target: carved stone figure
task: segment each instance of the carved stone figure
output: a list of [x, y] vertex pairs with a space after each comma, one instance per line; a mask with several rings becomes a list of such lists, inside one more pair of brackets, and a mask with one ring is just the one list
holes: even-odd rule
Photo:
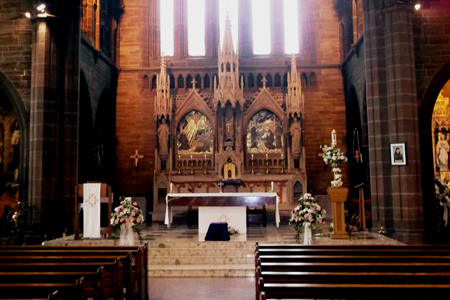
[[294, 120], [290, 128], [290, 133], [292, 140], [291, 149], [292, 153], [300, 153], [301, 151], [300, 143], [301, 139], [301, 129], [302, 131], [300, 124], [297, 120], [297, 117], [294, 117]]
[[449, 171], [448, 164], [448, 152], [450, 151], [450, 147], [448, 142], [445, 138], [445, 136], [443, 133], [439, 133], [439, 139], [436, 145], [436, 161], [438, 168], [439, 166], [439, 171]]
[[11, 140], [12, 152], [12, 165], [13, 169], [14, 169], [18, 167], [20, 163], [20, 144], [19, 146], [20, 140], [20, 132], [18, 123], [16, 120], [15, 128], [14, 132], [13, 132]]
[[158, 136], [160, 149], [159, 150], [159, 154], [162, 155], [168, 155], [168, 147], [169, 133], [169, 129], [165, 121], [165, 119], [163, 119], [162, 118], [161, 123], [158, 129]]

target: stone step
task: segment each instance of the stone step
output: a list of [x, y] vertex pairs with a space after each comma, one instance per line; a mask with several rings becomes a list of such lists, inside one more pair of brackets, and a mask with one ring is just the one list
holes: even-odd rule
[[173, 248], [184, 249], [182, 248], [191, 249], [244, 249], [255, 250], [255, 242], [237, 241], [233, 241], [225, 242], [218, 241], [214, 242], [148, 242], [149, 249], [168, 248]]
[[164, 266], [156, 265], [149, 265], [149, 277], [253, 277], [255, 272], [254, 268], [254, 264], [236, 265], [227, 265], [229, 264], [222, 265], [168, 265]]
[[177, 257], [186, 256], [197, 257], [220, 256], [224, 257], [233, 256], [238, 256], [245, 257], [248, 255], [253, 255], [255, 252], [247, 249], [181, 249], [177, 248], [161, 249], [156, 249], [150, 248], [149, 251], [148, 256], [151, 257], [159, 256], [164, 257]]
[[221, 264], [225, 265], [236, 264], [254, 264], [255, 259], [253, 255], [249, 255], [246, 257], [239, 257], [235, 256], [229, 257], [220, 256], [200, 257], [191, 257], [187, 256], [179, 257], [149, 257], [148, 261], [149, 265], [206, 265]]

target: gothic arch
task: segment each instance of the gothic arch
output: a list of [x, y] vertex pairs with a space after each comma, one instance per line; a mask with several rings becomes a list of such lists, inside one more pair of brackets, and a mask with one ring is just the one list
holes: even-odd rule
[[21, 137], [20, 148], [20, 160], [19, 175], [20, 191], [19, 193], [20, 201], [27, 201], [28, 197], [28, 192], [27, 185], [28, 187], [29, 147], [29, 111], [27, 111], [22, 98], [15, 87], [7, 77], [7, 76], [0, 72], [0, 92], [11, 104], [16, 114], [19, 125]]
[[175, 123], [177, 127], [182, 118], [189, 112], [195, 110], [201, 112], [210, 121], [212, 126], [213, 132], [216, 132], [217, 128], [216, 122], [214, 122], [215, 118], [212, 112], [204, 100], [197, 91], [196, 89], [192, 89], [189, 93], [186, 98], [180, 106], [176, 113], [175, 118]]
[[441, 67], [430, 80], [428, 85], [422, 97], [419, 109], [419, 132], [422, 169], [422, 184], [424, 211], [424, 223], [425, 231], [430, 231], [434, 230], [433, 225], [430, 221], [433, 217], [434, 212], [434, 201], [425, 201], [434, 196], [434, 177], [432, 137], [432, 116], [437, 97], [438, 97], [441, 90], [450, 79], [450, 60], [441, 66]]
[[[92, 179], [88, 177], [93, 164], [92, 156], [93, 142], [93, 124], [91, 103], [91, 99], [87, 82], [83, 71], [80, 71], [80, 90], [79, 113], [79, 117], [80, 123], [79, 123], [78, 146], [78, 182], [83, 183]], [[148, 76], [147, 81], [148, 83]]]
[[[244, 114], [243, 119], [243, 125], [247, 126], [252, 117], [258, 112], [264, 109], [266, 109], [274, 113], [280, 120], [284, 125], [285, 114], [282, 108], [278, 104], [268, 90], [263, 88], [259, 94], [255, 99], [248, 109]], [[283, 132], [287, 131], [286, 130], [285, 125], [283, 127]], [[248, 127], [243, 127], [246, 128]]]

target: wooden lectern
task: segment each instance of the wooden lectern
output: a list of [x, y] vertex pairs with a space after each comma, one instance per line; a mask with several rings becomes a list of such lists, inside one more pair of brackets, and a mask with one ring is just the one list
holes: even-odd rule
[[[75, 188], [75, 229], [74, 240], [79, 239], [80, 232], [79, 225], [79, 208], [80, 198], [83, 199], [83, 184], [78, 184]], [[100, 199], [100, 203], [108, 203], [108, 219], [110, 218], [112, 211], [112, 191], [111, 187], [104, 183], [101, 183]], [[112, 226], [108, 220], [108, 227], [100, 229], [100, 234], [107, 234], [107, 237], [110, 238], [112, 237]]]
[[331, 236], [332, 239], [345, 239], [350, 238], [346, 231], [345, 223], [344, 204], [347, 198], [348, 192], [348, 188], [328, 188], [327, 192], [332, 203], [333, 225], [333, 232]]

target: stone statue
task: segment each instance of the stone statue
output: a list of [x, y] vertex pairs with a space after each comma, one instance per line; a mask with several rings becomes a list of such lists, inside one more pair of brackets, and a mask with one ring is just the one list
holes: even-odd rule
[[160, 155], [168, 155], [168, 147], [169, 133], [169, 129], [164, 118], [163, 120], [162, 118], [161, 123], [158, 129], [158, 137], [160, 149], [159, 152]]
[[436, 145], [436, 161], [438, 168], [439, 166], [439, 171], [449, 171], [448, 164], [448, 152], [450, 151], [450, 147], [448, 142], [445, 138], [445, 136], [443, 133], [439, 133], [439, 139]]
[[292, 138], [292, 140], [291, 149], [292, 153], [299, 153], [301, 152], [301, 148], [300, 144], [301, 140], [302, 129], [299, 122], [297, 121], [297, 117], [294, 117], [294, 120], [290, 128], [290, 134]]

